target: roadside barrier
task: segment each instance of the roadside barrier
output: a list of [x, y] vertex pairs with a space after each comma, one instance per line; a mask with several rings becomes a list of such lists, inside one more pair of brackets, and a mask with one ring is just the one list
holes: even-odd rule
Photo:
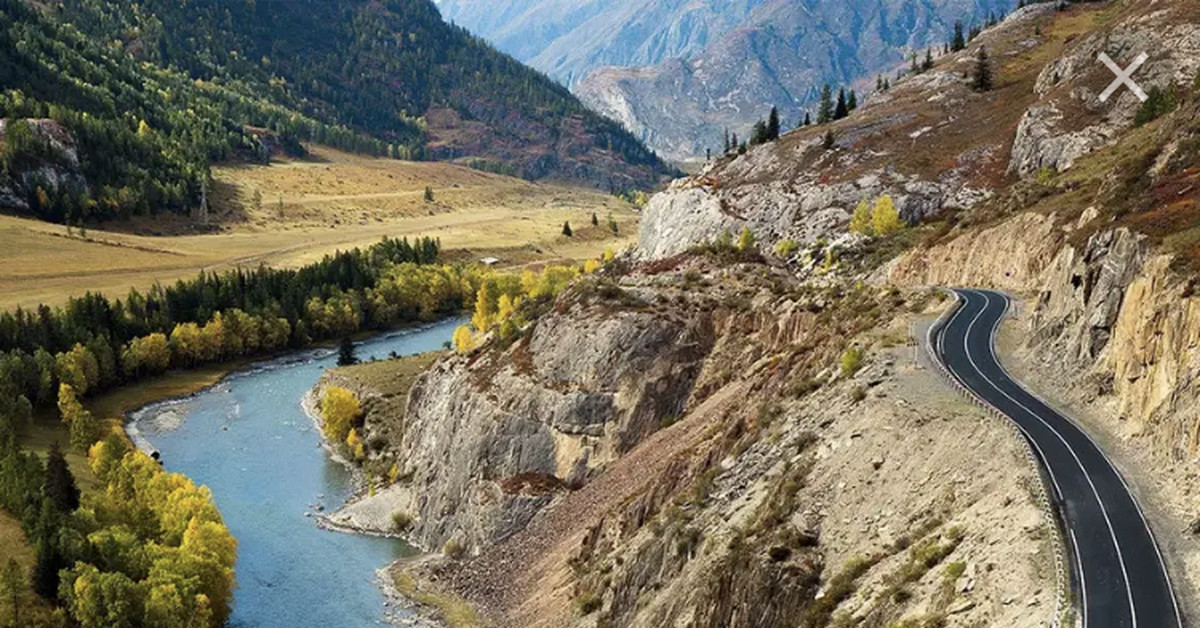
[[[1051, 628], [1070, 628], [1076, 625], [1076, 621], [1064, 622], [1069, 612], [1074, 611], [1070, 598], [1067, 552], [1075, 552], [1073, 545], [1068, 545], [1063, 520], [1059, 515], [1058, 500], [1051, 500], [1048, 479], [1045, 474], [1044, 465], [1037, 455], [1029, 439], [1013, 420], [969, 389], [950, 372], [937, 352], [934, 339], [938, 332], [962, 305], [962, 299], [952, 291], [945, 291], [953, 297], [954, 303], [941, 314], [927, 330], [923, 345], [926, 354], [930, 361], [941, 374], [959, 393], [996, 418], [1000, 419], [1011, 435], [1021, 444], [1026, 460], [1038, 479], [1035, 498], [1043, 512], [1047, 528], [1053, 536], [1052, 543], [1054, 550], [1055, 572], [1055, 606]], [[1005, 317], [1009, 316], [1011, 312], [1006, 312]]]

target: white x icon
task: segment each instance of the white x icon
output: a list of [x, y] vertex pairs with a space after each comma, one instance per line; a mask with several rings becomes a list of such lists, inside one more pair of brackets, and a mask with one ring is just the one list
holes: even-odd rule
[[1149, 98], [1139, 85], [1130, 78], [1150, 57], [1145, 53], [1140, 54], [1128, 68], [1123, 71], [1106, 53], [1100, 52], [1099, 58], [1117, 77], [1099, 97], [1101, 102], [1105, 102], [1123, 85], [1127, 86], [1143, 103]]

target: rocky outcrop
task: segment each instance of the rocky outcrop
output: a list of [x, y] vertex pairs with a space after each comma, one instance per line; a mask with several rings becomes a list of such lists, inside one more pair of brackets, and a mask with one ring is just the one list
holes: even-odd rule
[[[526, 336], [506, 351], [490, 351], [478, 356], [444, 358], [419, 377], [409, 394], [402, 442], [398, 452], [400, 483], [333, 516], [334, 523], [377, 520], [381, 511], [406, 513], [413, 521], [407, 535], [422, 548], [438, 549], [451, 540], [470, 551], [510, 536], [561, 492], [586, 482], [590, 476], [659, 428], [663, 417], [681, 414], [713, 339], [707, 313], [682, 308], [675, 317], [665, 318], [630, 307], [604, 308], [592, 306], [586, 301], [561, 301], [556, 312], [541, 319]], [[635, 304], [638, 298], [631, 293], [624, 295]]]
[[[15, 175], [0, 169], [0, 210], [22, 213], [30, 212], [33, 208], [30, 204], [37, 202], [37, 189], [42, 188], [48, 195], [61, 190], [83, 190], [87, 183], [82, 174], [76, 143], [69, 131], [54, 120], [46, 119], [25, 120], [33, 132], [35, 141], [43, 143], [42, 147], [27, 157]], [[8, 120], [0, 120], [0, 142], [4, 141]]]
[[975, 190], [956, 181], [935, 182], [884, 171], [865, 175], [853, 181], [822, 184], [815, 175], [786, 182], [775, 180], [760, 181], [777, 168], [784, 152], [775, 146], [761, 146], [735, 161], [720, 176], [754, 181], [724, 188], [715, 177], [705, 176], [677, 181], [667, 190], [653, 196], [643, 212], [638, 254], [648, 259], [668, 257], [713, 240], [725, 233], [736, 236], [743, 227], [749, 227], [759, 241], [770, 247], [785, 238], [803, 244], [845, 237], [852, 211], [862, 199], [872, 200], [886, 194], [891, 196], [904, 220], [914, 223], [948, 208], [964, 208], [988, 196], [985, 191]]
[[1147, 12], [1138, 18], [1116, 21], [1111, 27], [1095, 30], [1072, 42], [1066, 52], [1046, 65], [1037, 78], [1035, 89], [1039, 101], [1026, 111], [1017, 130], [1009, 166], [1009, 171], [1023, 177], [1035, 175], [1043, 169], [1062, 171], [1070, 169], [1079, 157], [1112, 143], [1133, 125], [1135, 114], [1141, 103], [1128, 88], [1122, 87], [1105, 103], [1098, 98], [1115, 76], [1097, 60], [1101, 52], [1107, 53], [1123, 68], [1129, 66], [1140, 53], [1148, 53], [1149, 60], [1132, 78], [1146, 90], [1156, 87], [1166, 90], [1189, 85], [1200, 70], [1200, 31], [1191, 24], [1182, 23], [1174, 8]]

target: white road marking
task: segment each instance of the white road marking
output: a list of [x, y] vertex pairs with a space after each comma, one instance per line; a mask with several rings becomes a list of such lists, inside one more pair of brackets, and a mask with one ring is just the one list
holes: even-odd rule
[[[1126, 588], [1126, 596], [1129, 601], [1129, 613], [1133, 618], [1133, 628], [1138, 628], [1138, 613], [1133, 602], [1133, 588], [1129, 586], [1129, 571], [1126, 567], [1120, 541], [1109, 517], [1109, 508], [1104, 506], [1104, 500], [1100, 496], [1100, 492], [1096, 487], [1096, 483], [1092, 482], [1092, 475], [1087, 473], [1087, 468], [1064, 437], [1051, 425], [1037, 413], [1007, 393], [986, 375], [976, 362], [971, 354], [971, 346], [967, 341], [971, 336], [971, 331], [991, 304], [991, 300], [986, 292], [977, 294], [966, 290], [972, 294], [981, 295], [984, 299], [984, 307], [968, 326], [962, 344], [973, 369], [999, 393], [1029, 414], [1054, 434], [1072, 456], [1090, 487], [1100, 509], [1100, 514], [1104, 515], [1104, 523], [1109, 529], [1109, 536], [1117, 553], [1117, 562], [1121, 562], [1121, 577], [1124, 581], [1124, 588]], [[995, 360], [994, 342], [996, 335], [996, 328], [1000, 327], [1001, 318], [997, 318], [989, 336], [989, 350]], [[1050, 460], [1045, 458], [1045, 467], [1050, 468]]]
[[[1183, 627], [1183, 622], [1173, 584], [1160, 547], [1136, 496], [1117, 467], [1108, 456], [1102, 447], [1091, 437], [1089, 433], [1068, 416], [1061, 413], [1056, 413], [1087, 439], [1117, 477], [1133, 503], [1146, 531], [1151, 538], [1163, 575], [1167, 582], [1177, 627]], [[1054, 408], [1052, 404], [1035, 392], [1030, 390], [1018, 379], [1011, 376], [995, 352], [995, 329], [993, 329], [992, 336], [989, 343], [989, 350], [993, 359], [1006, 377], [1025, 392], [1040, 402], [1048, 408]], [[996, 293], [1007, 302], [1006, 309], [1012, 302], [1008, 296], [1002, 293]]]

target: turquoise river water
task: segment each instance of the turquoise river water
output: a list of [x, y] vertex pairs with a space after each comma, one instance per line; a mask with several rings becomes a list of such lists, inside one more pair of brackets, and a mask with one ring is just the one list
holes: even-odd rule
[[[133, 413], [130, 431], [135, 439], [160, 451], [167, 470], [179, 472], [210, 488], [227, 525], [239, 542], [235, 598], [230, 627], [356, 627], [385, 625], [388, 614], [384, 597], [376, 582], [376, 570], [412, 550], [398, 540], [346, 534], [319, 529], [313, 516], [321, 504], [327, 513], [343, 504], [353, 490], [351, 474], [322, 450], [318, 431], [301, 406], [302, 397], [336, 361], [335, 352], [321, 350], [296, 353], [231, 375], [215, 386], [191, 396], [149, 406]], [[385, 358], [391, 351], [403, 356], [441, 348], [461, 321], [454, 320], [379, 336], [359, 345], [360, 359]]]

